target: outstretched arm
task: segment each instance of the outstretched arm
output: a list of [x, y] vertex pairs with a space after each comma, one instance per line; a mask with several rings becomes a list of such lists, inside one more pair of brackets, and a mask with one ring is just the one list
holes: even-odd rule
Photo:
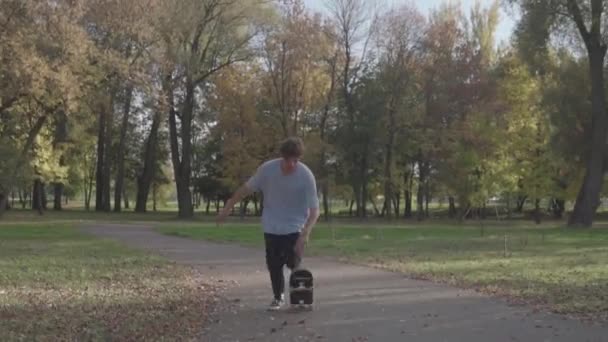
[[224, 221], [236, 203], [240, 202], [244, 198], [255, 191], [260, 190], [263, 183], [264, 175], [262, 171], [261, 167], [259, 167], [256, 172], [246, 183], [242, 184], [227, 202], [223, 209], [218, 215], [217, 220], [218, 224]]
[[247, 185], [248, 184], [243, 184], [232, 196], [227, 202], [223, 209], [220, 212], [217, 219], [219, 223], [223, 222], [230, 213], [235, 204], [239, 202], [244, 198], [253, 192]]

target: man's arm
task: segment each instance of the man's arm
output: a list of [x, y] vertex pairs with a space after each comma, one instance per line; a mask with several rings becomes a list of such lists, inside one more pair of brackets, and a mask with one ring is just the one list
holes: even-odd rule
[[306, 242], [308, 238], [320, 214], [319, 209], [319, 203], [317, 190], [315, 177], [314, 177], [313, 173], [309, 171], [308, 174], [306, 188], [306, 201], [308, 208], [308, 215], [307, 220], [302, 230], [301, 234]]
[[247, 184], [243, 184], [233, 195], [227, 202], [226, 207], [232, 209], [233, 206], [237, 203], [238, 203], [244, 198], [253, 193], [253, 190], [248, 187]]
[[309, 214], [306, 222], [302, 230], [302, 234], [305, 238], [306, 242], [307, 241], [313, 228], [317, 221], [320, 215], [320, 212], [318, 207], [313, 207], [315, 208], [309, 208]]
[[243, 184], [232, 196], [228, 201], [218, 216], [218, 221], [222, 222], [229, 214], [235, 204], [239, 202], [244, 198], [253, 192], [253, 190], [249, 188], [248, 184]]
[[218, 216], [218, 222], [221, 222], [228, 216], [234, 205], [250, 194], [258, 190], [261, 190], [264, 178], [264, 174], [262, 171], [262, 167], [258, 167], [255, 174], [246, 182], [240, 186], [227, 202], [223, 209]]
[[294, 249], [296, 254], [301, 258], [303, 254], [305, 246], [309, 239], [310, 234], [319, 216], [319, 211], [318, 207], [310, 207], [309, 210], [309, 214], [306, 222], [295, 245]]

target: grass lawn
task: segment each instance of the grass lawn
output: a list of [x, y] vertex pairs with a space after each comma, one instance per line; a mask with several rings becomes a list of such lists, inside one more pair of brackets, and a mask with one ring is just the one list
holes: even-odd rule
[[161, 211], [157, 212], [137, 213], [130, 211], [124, 211], [120, 213], [110, 212], [97, 212], [93, 210], [89, 211], [74, 209], [65, 209], [61, 211], [46, 210], [43, 215], [39, 215], [37, 211], [17, 209], [13, 209], [6, 212], [0, 223], [0, 225], [8, 224], [36, 223], [34, 222], [47, 223], [51, 222], [58, 223], [67, 223], [84, 221], [97, 222], [113, 222], [117, 223], [128, 222], [148, 222], [152, 221], [157, 222], [177, 220], [177, 212], [171, 212]]
[[[477, 224], [462, 225], [448, 224], [410, 224], [406, 227], [374, 227], [372, 222], [367, 226], [335, 226], [319, 225], [313, 232], [307, 253], [311, 255], [325, 255], [405, 273], [413, 277], [448, 283], [457, 286], [477, 289], [489, 293], [508, 297], [516, 301], [548, 307], [557, 312], [589, 317], [598, 320], [606, 320], [608, 316], [608, 229], [603, 227], [579, 231], [574, 231], [552, 224], [537, 226], [521, 223], [513, 225], [497, 224], [487, 225], [483, 229]], [[259, 226], [255, 225], [231, 224], [217, 228], [211, 225], [199, 224], [172, 226], [163, 224], [160, 230], [166, 234], [216, 241], [236, 242], [245, 245], [262, 247], [263, 241]]]
[[0, 224], [0, 341], [59, 341], [160, 340], [186, 340], [197, 336], [213, 303], [215, 288], [204, 282], [202, 277], [191, 270], [168, 262], [163, 259], [128, 249], [114, 242], [97, 239], [81, 233], [70, 224], [40, 223]]

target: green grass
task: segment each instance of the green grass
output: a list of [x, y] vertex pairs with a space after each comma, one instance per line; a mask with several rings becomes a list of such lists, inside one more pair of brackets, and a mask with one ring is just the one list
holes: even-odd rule
[[213, 288], [202, 282], [202, 278], [190, 270], [168, 262], [163, 259], [128, 249], [114, 242], [96, 239], [85, 234], [68, 224], [44, 223], [12, 225], [6, 224], [0, 226], [0, 341], [55, 341], [60, 340], [87, 341], [169, 339], [174, 340], [193, 338], [198, 334], [212, 300]]
[[[482, 227], [478, 225], [433, 224], [413, 225], [406, 227], [333, 226], [320, 225], [314, 231], [307, 251], [307, 255], [325, 255], [405, 273], [413, 277], [448, 283], [457, 286], [478, 289], [485, 292], [540, 306], [547, 306], [556, 312], [581, 315], [605, 319], [608, 315], [608, 229], [603, 228], [575, 231], [549, 224], [538, 226], [521, 223], [514, 225], [496, 223]], [[207, 225], [164, 226], [159, 229], [166, 234], [216, 241], [235, 242], [246, 245], [262, 247], [263, 240], [260, 228], [254, 225], [233, 225], [218, 227]]]
[[44, 223], [54, 222], [59, 223], [64, 223], [84, 221], [99, 222], [132, 222], [169, 221], [177, 219], [177, 212], [158, 212], [136, 213], [132, 211], [125, 211], [120, 213], [110, 212], [109, 213], [103, 212], [87, 211], [76, 209], [65, 209], [61, 211], [57, 211], [49, 210], [45, 211], [43, 215], [39, 215], [37, 211], [17, 209], [13, 209], [6, 212], [0, 223], [0, 224], [12, 224], [33, 223], [37, 222]]

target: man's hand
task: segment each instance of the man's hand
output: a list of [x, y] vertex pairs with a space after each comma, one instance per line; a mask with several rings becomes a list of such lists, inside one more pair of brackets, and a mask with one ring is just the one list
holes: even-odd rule
[[231, 211], [235, 204], [248, 195], [253, 192], [244, 183], [234, 194], [227, 202], [223, 209], [219, 213], [216, 219], [216, 224], [218, 225], [224, 222], [224, 221], [229, 215]]
[[217, 225], [222, 224], [229, 215], [231, 210], [232, 209], [226, 206], [220, 211], [216, 219], [216, 221]]
[[317, 220], [319, 216], [319, 212], [318, 208], [310, 208], [308, 218], [306, 223], [295, 245], [294, 249], [296, 254], [301, 258], [302, 258], [305, 246], [308, 242], [309, 236], [311, 232], [313, 227]]

